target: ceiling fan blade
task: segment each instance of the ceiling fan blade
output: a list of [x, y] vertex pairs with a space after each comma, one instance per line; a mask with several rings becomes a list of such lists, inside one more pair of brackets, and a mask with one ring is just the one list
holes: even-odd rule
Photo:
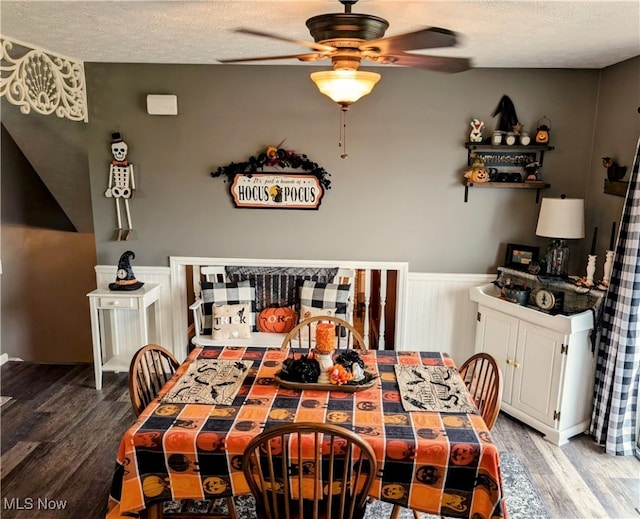
[[233, 31], [239, 33], [265, 37], [278, 40], [296, 44], [321, 52], [332, 52], [336, 50], [335, 47], [309, 41], [285, 37], [274, 33], [246, 28], [238, 28]]
[[230, 59], [222, 59], [216, 60], [220, 63], [235, 63], [257, 61], [282, 60], [283, 59], [297, 59], [301, 61], [313, 61], [325, 58], [322, 54], [312, 53], [307, 53], [305, 54], [282, 55], [274, 56], [267, 56], [246, 58]]
[[462, 58], [439, 56], [432, 56], [402, 53], [393, 53], [395, 54], [382, 55], [376, 60], [378, 63], [389, 64], [435, 71], [450, 73], [462, 72], [471, 68], [471, 61], [467, 58]]
[[429, 28], [385, 38], [381, 38], [364, 42], [360, 47], [361, 50], [379, 49], [380, 54], [387, 54], [411, 50], [447, 47], [455, 46], [457, 42], [456, 34], [446, 29], [434, 27]]

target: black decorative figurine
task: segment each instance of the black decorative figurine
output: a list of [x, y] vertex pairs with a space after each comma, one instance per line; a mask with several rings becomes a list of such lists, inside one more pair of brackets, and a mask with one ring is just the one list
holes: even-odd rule
[[113, 291], [129, 291], [136, 290], [143, 286], [144, 282], [139, 282], [135, 277], [130, 262], [130, 260], [135, 258], [135, 253], [132, 251], [126, 251], [121, 256], [118, 263], [118, 269], [116, 275], [116, 281], [109, 284], [109, 289]]
[[518, 118], [515, 109], [514, 105], [510, 98], [506, 95], [503, 95], [492, 115], [494, 117], [499, 114], [498, 126], [497, 124], [496, 130], [504, 132], [513, 132], [515, 127], [519, 124]]

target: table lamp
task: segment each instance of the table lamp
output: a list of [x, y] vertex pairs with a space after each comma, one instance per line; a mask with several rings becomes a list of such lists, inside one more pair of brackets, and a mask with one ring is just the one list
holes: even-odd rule
[[547, 237], [553, 239], [547, 248], [546, 261], [546, 275], [565, 277], [568, 275], [569, 250], [566, 239], [577, 239], [584, 238], [584, 199], [568, 199], [563, 195], [559, 198], [543, 198], [540, 210], [536, 231], [537, 236]]

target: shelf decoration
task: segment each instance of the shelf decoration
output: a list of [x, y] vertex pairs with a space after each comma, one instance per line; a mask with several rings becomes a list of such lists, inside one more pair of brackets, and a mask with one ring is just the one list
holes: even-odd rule
[[609, 181], [620, 181], [625, 175], [627, 170], [627, 166], [619, 166], [616, 160], [610, 157], [602, 157], [602, 163], [603, 167], [607, 170], [607, 177]]
[[496, 130], [503, 132], [508, 132], [513, 130], [514, 125], [518, 124], [518, 119], [514, 105], [511, 99], [507, 95], [503, 95], [492, 115], [494, 117], [499, 116], [498, 122]]
[[472, 154], [472, 165], [464, 171], [464, 178], [471, 182], [478, 183], [482, 183], [490, 181], [490, 171], [485, 168], [485, 162], [481, 158], [476, 156]]
[[471, 130], [469, 140], [471, 142], [477, 142], [481, 143], [483, 140], [483, 136], [482, 131], [485, 126], [484, 122], [475, 118], [470, 122]]
[[538, 120], [536, 133], [535, 136], [535, 142], [539, 144], [548, 144], [550, 137], [550, 119], [544, 116], [539, 120]]
[[[32, 110], [43, 115], [55, 114], [56, 116], [74, 121], [88, 122], [88, 117], [85, 76], [83, 62], [75, 61], [37, 47], [4, 37], [0, 37], [1, 57], [0, 97], [3, 97], [12, 104], [18, 106], [23, 114], [29, 114]], [[13, 57], [9, 54], [13, 50]], [[19, 52], [14, 46], [20, 48]]]
[[530, 163], [535, 162], [537, 157], [535, 151], [528, 152], [520, 151], [510, 151], [508, 146], [505, 146], [505, 151], [476, 151], [476, 157], [484, 161], [486, 166], [501, 167], [523, 167]]
[[536, 181], [541, 180], [541, 171], [540, 173], [541, 163], [538, 161], [533, 161], [523, 166], [524, 171], [525, 175], [525, 181]]
[[[226, 177], [225, 181], [230, 183], [230, 193], [236, 207], [303, 209], [318, 209], [324, 192], [331, 188], [330, 174], [315, 162], [309, 159], [307, 155], [283, 148], [284, 140], [276, 146], [269, 145], [246, 161], [221, 166], [211, 173], [212, 178]], [[306, 173], [292, 174], [285, 172], [265, 172], [264, 168], [301, 170]]]

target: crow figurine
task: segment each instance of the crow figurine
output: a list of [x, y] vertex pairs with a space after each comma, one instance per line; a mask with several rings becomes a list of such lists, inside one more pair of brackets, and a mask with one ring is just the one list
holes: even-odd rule
[[513, 102], [511, 100], [507, 95], [503, 95], [492, 115], [493, 117], [500, 115], [496, 129], [497, 130], [505, 132], [510, 132], [514, 131], [514, 126], [518, 125], [519, 123]]
[[619, 166], [615, 160], [610, 157], [603, 157], [602, 160], [603, 167], [607, 168], [607, 176], [610, 181], [617, 181], [622, 179], [625, 175], [627, 170], [627, 166]]

